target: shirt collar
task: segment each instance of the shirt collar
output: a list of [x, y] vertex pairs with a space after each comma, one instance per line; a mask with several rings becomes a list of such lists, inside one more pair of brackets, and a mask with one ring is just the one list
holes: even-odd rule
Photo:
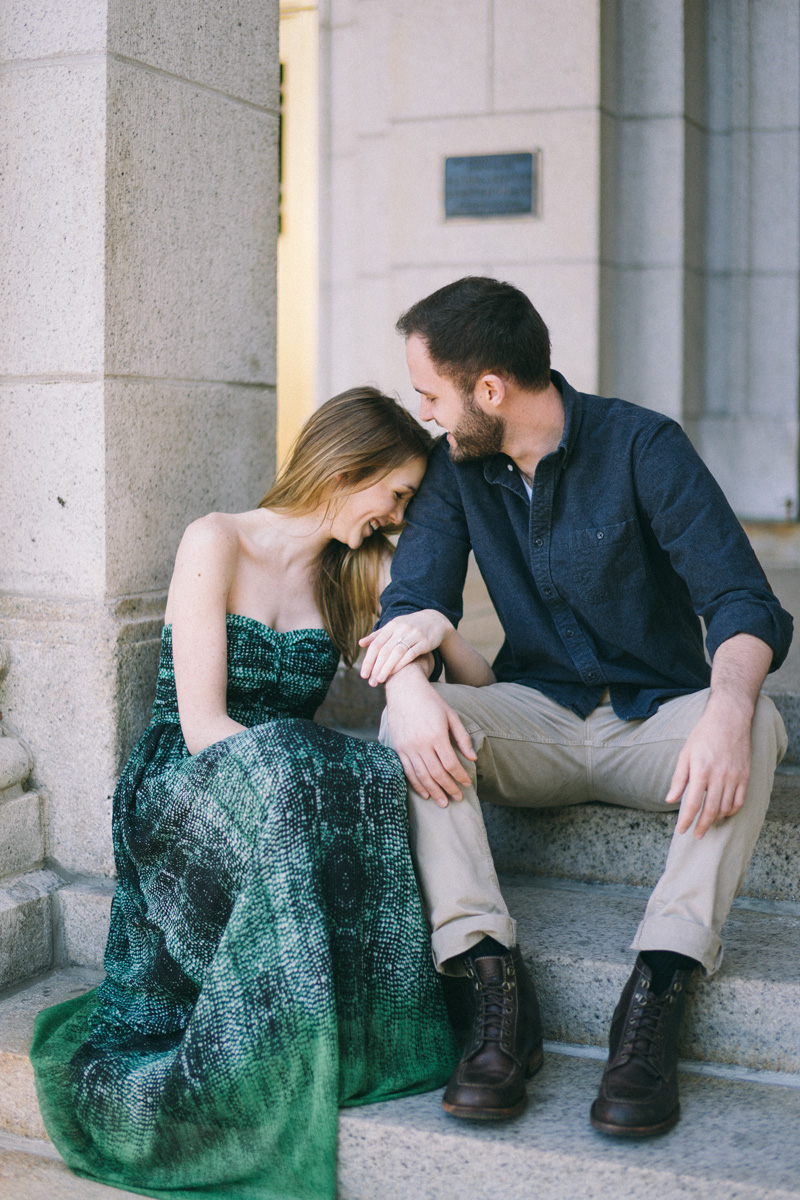
[[[562, 436], [558, 446], [553, 453], [559, 458], [562, 470], [566, 468], [576, 441], [582, 418], [583, 401], [581, 396], [566, 380], [559, 372], [552, 370], [551, 379], [561, 394], [564, 408], [565, 421]], [[511, 479], [517, 475], [516, 468], [513, 473], [508, 470], [509, 465], [515, 466], [512, 459], [504, 453], [491, 456], [484, 463], [484, 477], [488, 483], [499, 483], [512, 486], [512, 490], [517, 490], [516, 483], [511, 484]]]

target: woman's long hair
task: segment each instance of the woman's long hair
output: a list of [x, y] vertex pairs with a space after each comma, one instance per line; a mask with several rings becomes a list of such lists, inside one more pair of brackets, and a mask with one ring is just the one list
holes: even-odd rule
[[[316, 410], [302, 428], [275, 482], [258, 506], [296, 514], [312, 512], [324, 504], [335, 505], [337, 501], [364, 488], [411, 459], [426, 459], [435, 442], [428, 433], [397, 401], [370, 387], [355, 387], [336, 396]], [[377, 613], [382, 565], [394, 550], [386, 534], [397, 532], [402, 526], [386, 526], [370, 535], [357, 550], [331, 539], [320, 555], [314, 580], [314, 594], [325, 628], [348, 667], [359, 654], [358, 639], [370, 631]]]

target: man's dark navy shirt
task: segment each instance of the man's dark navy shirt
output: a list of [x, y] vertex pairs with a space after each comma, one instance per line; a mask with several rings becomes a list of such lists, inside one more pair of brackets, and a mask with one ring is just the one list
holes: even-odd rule
[[772, 671], [784, 661], [792, 636], [792, 617], [780, 607], [741, 527], [722, 492], [676, 421], [628, 402], [577, 393], [556, 371], [552, 377], [564, 400], [565, 424], [560, 445], [537, 464], [530, 503], [518, 468], [504, 453], [479, 462], [452, 463], [445, 438], [436, 445], [420, 489], [407, 509], [407, 523], [392, 564], [392, 581], [382, 595], [381, 625], [401, 614], [434, 607], [457, 625], [462, 615], [462, 592], [471, 548], [506, 635], [493, 666], [497, 680], [531, 686], [585, 718], [597, 704], [607, 686], [616, 715], [623, 719], [648, 718], [665, 699], [707, 688], [710, 678], [699, 617], [705, 622], [707, 651], [712, 658], [720, 643], [740, 632], [752, 634], [773, 648]]

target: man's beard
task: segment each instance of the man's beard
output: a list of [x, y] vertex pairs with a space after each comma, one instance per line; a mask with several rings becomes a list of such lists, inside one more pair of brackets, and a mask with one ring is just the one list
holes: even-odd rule
[[463, 396], [464, 406], [462, 418], [451, 432], [455, 445], [450, 442], [449, 449], [452, 462], [467, 462], [488, 458], [502, 451], [506, 421], [500, 416], [487, 413], [477, 405], [472, 394], [467, 393]]

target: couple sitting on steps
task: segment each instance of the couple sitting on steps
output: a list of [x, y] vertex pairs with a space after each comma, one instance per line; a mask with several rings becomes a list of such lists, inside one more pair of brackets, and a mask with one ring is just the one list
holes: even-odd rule
[[[525, 1081], [543, 1062], [538, 1003], [493, 866], [479, 802], [549, 807], [593, 801], [679, 815], [666, 863], [633, 940], [638, 956], [611, 1023], [609, 1056], [590, 1119], [604, 1133], [635, 1138], [665, 1132], [678, 1121], [677, 1042], [687, 983], [695, 969], [713, 975], [723, 957], [720, 932], [751, 857], [786, 741], [780, 716], [759, 688], [786, 656], [792, 630], [721, 491], [675, 421], [630, 403], [578, 393], [551, 367], [548, 329], [523, 293], [496, 280], [466, 277], [415, 304], [398, 322], [423, 423], [434, 419], [447, 435], [436, 443], [395, 403], [371, 389], [354, 389], [323, 406], [307, 425], [277, 483], [254, 512], [202, 518], [183, 537], [170, 590], [153, 721], [132, 755], [115, 795], [114, 836], [119, 879], [101, 988], [40, 1015], [33, 1052], [44, 1119], [65, 1160], [81, 1173], [154, 1195], [221, 1197], [334, 1197], [337, 1106], [411, 1094], [447, 1081], [443, 1108], [458, 1118], [511, 1118], [526, 1105]], [[381, 745], [359, 742], [310, 723], [341, 656], [351, 663], [361, 644], [364, 678], [387, 686]], [[473, 551], [506, 635], [491, 669], [457, 634], [469, 550]], [[468, 979], [470, 1002], [464, 1048], [455, 1047], [436, 974]], [[391, 548], [384, 535], [407, 519], [385, 584]], [[368, 633], [382, 588], [379, 627]]]

